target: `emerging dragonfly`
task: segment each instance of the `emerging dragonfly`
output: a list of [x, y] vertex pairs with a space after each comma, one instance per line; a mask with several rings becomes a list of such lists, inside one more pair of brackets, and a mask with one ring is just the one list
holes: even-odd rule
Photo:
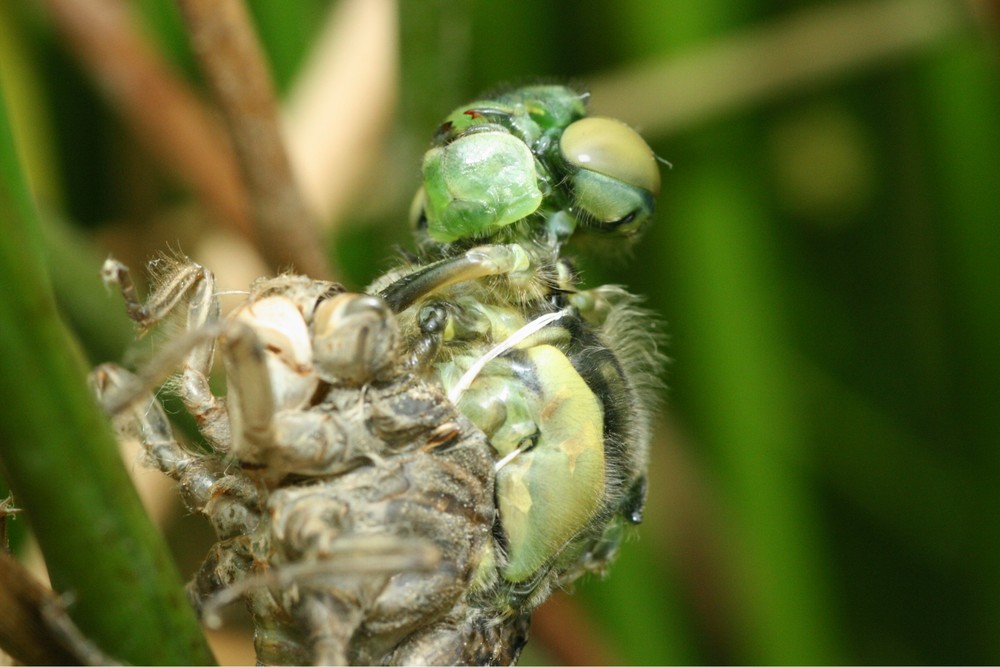
[[[556, 587], [604, 567], [616, 553], [626, 525], [640, 522], [644, 498], [651, 385], [659, 358], [649, 322], [626, 291], [609, 285], [582, 291], [563, 246], [583, 234], [633, 238], [649, 221], [660, 182], [656, 158], [636, 132], [614, 120], [585, 116], [585, 96], [562, 86], [534, 86], [488, 97], [457, 109], [439, 129], [423, 163], [423, 184], [413, 206], [418, 255], [378, 280], [365, 295], [344, 293], [339, 286], [294, 275], [258, 280], [234, 315], [220, 320], [211, 272], [183, 257], [161, 260], [153, 294], [145, 304], [138, 301], [124, 265], [108, 260], [104, 279], [120, 285], [132, 317], [148, 328], [179, 309], [187, 316], [187, 333], [172, 341], [160, 358], [137, 376], [110, 364], [93, 373], [94, 388], [123, 429], [137, 432], [155, 464], [178, 481], [188, 505], [210, 517], [220, 538], [190, 588], [194, 604], [210, 617], [219, 606], [242, 596], [254, 617], [258, 658], [263, 663], [497, 664], [515, 662], [526, 640], [530, 613]], [[174, 386], [213, 451], [200, 455], [179, 446], [150, 390], [163, 381], [164, 369], [180, 368]], [[217, 346], [227, 364], [227, 398], [213, 397], [206, 381]]]

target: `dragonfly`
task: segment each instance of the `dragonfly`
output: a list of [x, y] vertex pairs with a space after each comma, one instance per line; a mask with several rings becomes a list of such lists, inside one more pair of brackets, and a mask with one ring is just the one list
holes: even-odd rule
[[[616, 285], [584, 289], [572, 257], [576, 245], [587, 240], [622, 245], [634, 240], [651, 221], [660, 184], [657, 159], [639, 134], [620, 121], [586, 115], [587, 96], [567, 87], [546, 84], [492, 93], [454, 110], [438, 128], [422, 163], [422, 182], [411, 209], [417, 250], [359, 294], [338, 285], [291, 274], [257, 280], [234, 312], [222, 318], [212, 271], [180, 255], [164, 256], [153, 265], [153, 291], [144, 303], [137, 295], [127, 267], [110, 258], [103, 267], [104, 280], [119, 287], [130, 315], [144, 332], [180, 311], [187, 323], [149, 366], [134, 373], [112, 363], [99, 366], [90, 376], [95, 392], [121, 432], [139, 438], [151, 463], [175, 480], [188, 507], [208, 517], [219, 536], [189, 587], [189, 598], [209, 624], [223, 606], [242, 598], [254, 619], [256, 656], [262, 664], [514, 664], [527, 640], [531, 613], [550, 593], [589, 572], [602, 572], [613, 559], [628, 528], [643, 519], [649, 436], [660, 356], [654, 323], [635, 297]], [[198, 423], [207, 452], [180, 444], [153, 392], [166, 382]], [[207, 382], [217, 352], [224, 361], [227, 394], [216, 397]]]

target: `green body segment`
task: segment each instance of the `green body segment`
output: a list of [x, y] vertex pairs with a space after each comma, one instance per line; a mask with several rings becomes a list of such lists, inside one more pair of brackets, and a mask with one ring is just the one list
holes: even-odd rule
[[508, 541], [508, 561], [503, 573], [509, 581], [518, 582], [529, 579], [561, 551], [592, 519], [600, 504], [605, 482], [605, 466], [602, 411], [597, 399], [563, 353], [553, 346], [545, 345], [529, 350], [527, 356], [538, 372], [539, 391], [532, 402], [532, 416], [538, 430], [537, 441], [533, 448], [520, 454], [498, 471], [496, 481], [497, 495], [501, 521]]
[[[459, 409], [486, 433], [500, 460], [519, 451], [496, 472], [496, 493], [500, 522], [506, 541], [507, 561], [500, 574], [513, 584], [530, 579], [552, 562], [593, 519], [601, 504], [606, 482], [603, 405], [570, 361], [564, 349], [571, 343], [569, 332], [555, 324], [531, 337], [509, 353], [488, 363], [459, 402]], [[524, 316], [513, 309], [477, 306], [480, 333], [502, 340], [526, 323]], [[460, 355], [438, 365], [438, 374], [446, 390], [450, 390], [476, 360], [477, 355]]]

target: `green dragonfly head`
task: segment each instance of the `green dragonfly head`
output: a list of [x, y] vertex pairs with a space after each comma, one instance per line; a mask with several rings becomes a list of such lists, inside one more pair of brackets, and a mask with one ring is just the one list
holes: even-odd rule
[[423, 184], [415, 200], [412, 214], [418, 227], [436, 242], [447, 243], [468, 239], [487, 240], [509, 225], [527, 219], [549, 226], [561, 225], [558, 237], [564, 237], [578, 226], [625, 237], [637, 235], [651, 218], [661, 181], [655, 155], [638, 133], [624, 124], [608, 118], [586, 117], [586, 96], [563, 86], [532, 86], [478, 100], [455, 110], [439, 128], [423, 162]]

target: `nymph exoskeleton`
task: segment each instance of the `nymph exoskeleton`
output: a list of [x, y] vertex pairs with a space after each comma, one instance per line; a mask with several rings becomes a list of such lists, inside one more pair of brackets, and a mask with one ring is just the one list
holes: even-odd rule
[[[110, 363], [95, 370], [91, 378], [98, 396], [122, 429], [137, 434], [153, 463], [178, 482], [189, 508], [207, 515], [220, 537], [189, 589], [193, 603], [211, 616], [219, 605], [243, 596], [254, 618], [258, 659], [266, 664], [465, 660], [461, 645], [426, 648], [426, 637], [460, 609], [464, 595], [480, 566], [495, 519], [492, 454], [483, 434], [460, 415], [439, 389], [406, 371], [399, 359], [399, 337], [394, 316], [377, 297], [346, 293], [329, 283], [293, 276], [256, 281], [244, 303], [221, 321], [211, 272], [184, 258], [164, 258], [158, 264], [157, 288], [145, 305], [137, 299], [126, 268], [112, 259], [105, 264], [104, 279], [120, 285], [130, 313], [145, 330], [177, 310], [187, 318], [187, 327], [138, 376]], [[196, 420], [210, 451], [180, 447], [152, 390], [179, 366], [174, 388]], [[225, 360], [228, 391], [225, 400], [211, 395], [207, 378], [217, 348]], [[522, 642], [512, 639], [501, 646], [519, 648]]]
[[626, 524], [640, 522], [644, 499], [650, 398], [659, 358], [651, 325], [627, 291], [607, 286], [582, 291], [563, 246], [573, 237], [588, 233], [624, 240], [634, 238], [650, 220], [660, 183], [656, 157], [635, 131], [615, 120], [585, 117], [585, 96], [562, 86], [534, 86], [484, 98], [457, 109], [439, 129], [423, 163], [422, 184], [412, 208], [420, 246], [416, 260], [379, 279], [368, 291], [381, 295], [398, 314], [414, 366], [441, 383], [459, 409], [488, 435], [496, 460], [496, 500], [498, 511], [490, 572], [476, 580], [468, 595], [469, 605], [483, 616], [520, 625], [555, 585], [564, 585], [585, 571], [602, 569], [615, 554]]

